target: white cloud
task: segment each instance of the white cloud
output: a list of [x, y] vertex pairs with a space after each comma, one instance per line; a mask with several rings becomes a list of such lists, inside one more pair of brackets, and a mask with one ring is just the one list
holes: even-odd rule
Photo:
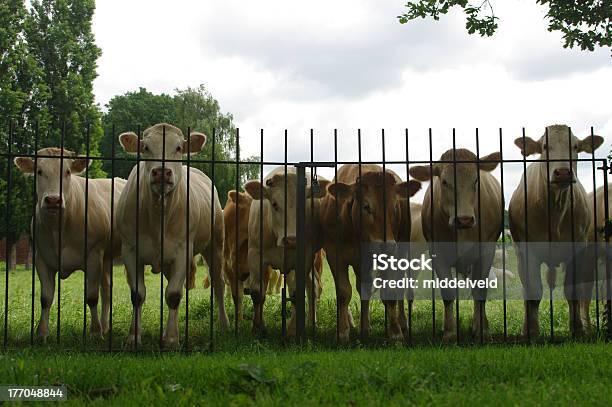
[[[503, 126], [506, 136], [504, 147], [506, 156], [519, 157], [512, 141], [525, 125], [530, 135], [539, 135], [548, 123], [570, 123], [577, 134], [587, 134], [590, 125], [607, 138], [601, 154], [605, 155], [612, 141], [612, 109], [608, 95], [612, 94], [612, 66], [608, 48], [593, 53], [562, 49], [560, 34], [547, 32], [543, 9], [530, 1], [508, 0], [495, 2], [496, 12], [501, 18], [499, 32], [492, 39], [466, 35], [463, 15], [454, 12], [437, 22], [421, 20], [402, 26], [394, 18], [403, 11], [402, 0], [323, 1], [297, 2], [282, 0], [244, 1], [228, 0], [221, 2], [189, 0], [172, 2], [137, 0], [130, 1], [108, 0], [98, 2], [94, 27], [97, 40], [103, 51], [95, 87], [98, 103], [105, 104], [113, 96], [143, 86], [154, 92], [171, 92], [175, 89], [205, 83], [225, 111], [233, 113], [242, 135], [246, 155], [259, 153], [259, 128], [265, 129], [265, 158], [282, 159], [282, 130], [289, 130], [289, 159], [309, 159], [309, 130], [315, 129], [315, 160], [333, 160], [333, 129], [338, 129], [339, 159], [357, 160], [356, 132], [362, 128], [363, 159], [381, 159], [380, 132], [385, 127], [387, 158], [401, 160], [404, 153], [404, 128], [409, 127], [411, 159], [428, 158], [427, 128], [434, 128], [434, 158], [451, 146], [451, 129], [455, 126], [458, 145], [474, 146], [474, 128], [480, 127], [481, 153], [486, 154], [498, 148], [497, 129]], [[507, 183], [517, 184], [519, 168], [508, 167]]]

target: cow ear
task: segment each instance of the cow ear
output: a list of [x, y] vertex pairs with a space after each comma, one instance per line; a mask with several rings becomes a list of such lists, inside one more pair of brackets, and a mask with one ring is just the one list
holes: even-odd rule
[[124, 150], [128, 153], [137, 154], [139, 149], [138, 144], [139, 146], [139, 137], [133, 132], [126, 132], [119, 135], [119, 140], [120, 144]]
[[595, 135], [592, 136], [588, 136], [578, 142], [578, 152], [592, 153], [602, 145], [604, 141], [603, 137]]
[[431, 169], [428, 165], [410, 167], [409, 172], [410, 176], [411, 176], [417, 180], [423, 182], [430, 181], [432, 173], [433, 171], [433, 176], [439, 176], [439, 171], [438, 166], [434, 164]]
[[34, 161], [29, 157], [17, 157], [13, 160], [18, 169], [23, 173], [27, 175], [29, 175], [33, 174], [34, 170]]
[[318, 183], [319, 187], [316, 191], [311, 188], [313, 187], [308, 187], [306, 193], [307, 198], [311, 198], [311, 192], [313, 192], [312, 197], [315, 198], [322, 198], [326, 195], [328, 186], [332, 183], [331, 182], [327, 180], [319, 180]]
[[529, 156], [533, 154], [542, 153], [542, 146], [540, 142], [535, 141], [529, 137], [520, 137], [514, 140], [514, 144], [521, 149], [522, 156]]
[[250, 181], [245, 184], [245, 190], [253, 199], [260, 200], [268, 198], [268, 188], [264, 186], [258, 181]]
[[74, 159], [73, 159], [70, 165], [70, 169], [73, 174], [79, 174], [83, 172], [91, 163], [86, 157], [78, 157]]
[[337, 182], [329, 185], [328, 190], [331, 195], [338, 199], [346, 199], [351, 197], [353, 190], [352, 186], [347, 184]]
[[407, 199], [413, 196], [420, 190], [422, 186], [421, 182], [414, 180], [410, 180], [407, 182], [402, 182], [396, 185], [396, 189], [397, 195], [401, 198]]
[[236, 198], [237, 196], [237, 192], [234, 190], [230, 190], [228, 193], [228, 199], [233, 202], [237, 202]]
[[479, 165], [479, 169], [484, 171], [489, 172], [493, 171], [498, 165], [501, 160], [501, 156], [500, 152], [494, 152], [480, 159], [481, 161]]
[[189, 137], [189, 141], [183, 141], [183, 151], [186, 155], [188, 153], [191, 155], [199, 153], [202, 149], [206, 141], [206, 135], [202, 133], [196, 132], [192, 132]]

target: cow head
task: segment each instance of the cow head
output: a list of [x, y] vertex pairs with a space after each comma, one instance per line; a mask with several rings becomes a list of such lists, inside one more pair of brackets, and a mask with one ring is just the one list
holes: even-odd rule
[[[57, 213], [65, 208], [70, 195], [68, 192], [71, 188], [72, 176], [79, 174], [85, 170], [90, 163], [85, 157], [78, 157], [72, 152], [65, 149], [62, 155], [62, 149], [51, 147], [39, 150], [37, 154], [41, 156], [47, 156], [37, 158], [35, 162], [31, 157], [16, 157], [13, 162], [23, 174], [32, 175], [36, 172], [36, 191], [38, 199], [37, 204], [42, 213]], [[61, 180], [61, 192], [60, 189], [60, 178]]]
[[[297, 174], [293, 173], [287, 173], [286, 178], [287, 194], [286, 192], [287, 201], [285, 207], [285, 174], [277, 174], [266, 180], [264, 186], [258, 181], [248, 181], [244, 188], [253, 199], [262, 200], [268, 200], [271, 208], [270, 213], [271, 226], [275, 235], [277, 236], [277, 245], [281, 247], [296, 248], [296, 216], [297, 198], [296, 194], [297, 182]], [[323, 197], [330, 181], [319, 179], [319, 188], [315, 191], [309, 186], [306, 187], [306, 192], [307, 202], [311, 196], [317, 199]], [[285, 233], [285, 216], [286, 218], [286, 236]]]
[[[444, 215], [448, 217], [448, 224], [452, 227], [456, 226], [459, 230], [473, 228], [477, 223], [476, 211], [477, 207], [478, 181], [478, 168], [482, 171], [491, 172], [496, 168], [501, 158], [500, 152], [496, 152], [481, 158], [479, 165], [476, 155], [467, 149], [452, 149], [445, 152], [441, 157], [440, 162], [436, 163], [431, 166], [415, 166], [409, 169], [410, 176], [422, 181], [430, 181], [432, 176], [439, 178], [440, 188], [440, 195], [436, 199]], [[451, 163], [456, 160], [461, 162], [456, 164]]]
[[[193, 132], [189, 135], [189, 140], [185, 140], [180, 129], [169, 124], [161, 123], [150, 127], [143, 132], [141, 141], [135, 133], [131, 132], [124, 133], [119, 136], [120, 143], [124, 150], [131, 154], [136, 154], [140, 151], [141, 158], [148, 160], [162, 160], [162, 155], [165, 160], [181, 160], [185, 154], [195, 154], [200, 152], [206, 140], [206, 136], [201, 133]], [[182, 179], [182, 161], [143, 161], [144, 174], [152, 191], [158, 195], [171, 192]]]
[[575, 183], [577, 179], [577, 162], [569, 159], [576, 160], [579, 152], [591, 153], [603, 144], [603, 138], [599, 136], [588, 136], [581, 140], [576, 137], [568, 126], [564, 125], [553, 125], [547, 127], [543, 136], [537, 141], [527, 137], [519, 137], [513, 142], [521, 149], [521, 153], [525, 156], [536, 154], [540, 154], [540, 159], [549, 159], [554, 161], [549, 161], [547, 167], [545, 163], [542, 167], [544, 177], [548, 177], [548, 181], [552, 188], [566, 189], [571, 183]]
[[361, 224], [359, 234], [363, 242], [386, 242], [390, 244], [395, 243], [392, 224], [398, 199], [407, 199], [415, 194], [421, 187], [420, 182], [412, 180], [398, 183], [394, 175], [389, 172], [368, 171], [362, 174], [360, 178], [354, 184], [347, 184], [339, 182], [330, 185], [328, 189], [331, 195], [340, 201], [349, 202], [353, 224], [357, 230]]

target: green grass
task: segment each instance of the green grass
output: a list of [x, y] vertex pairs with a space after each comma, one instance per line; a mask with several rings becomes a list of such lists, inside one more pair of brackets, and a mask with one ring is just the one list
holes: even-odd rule
[[[214, 351], [210, 353], [210, 291], [201, 287], [204, 270], [198, 272], [198, 286], [189, 295], [189, 353], [159, 351], [160, 305], [160, 276], [146, 272], [147, 297], [143, 313], [143, 344], [139, 352], [123, 352], [131, 315], [130, 297], [122, 267], [115, 267], [114, 277], [112, 353], [108, 353], [109, 340], [83, 339], [83, 273], [76, 273], [61, 284], [61, 343], [56, 343], [57, 297], [52, 310], [50, 343], [30, 346], [31, 272], [20, 268], [9, 273], [8, 349], [0, 355], [0, 384], [38, 385], [64, 383], [69, 387], [69, 405], [92, 401], [96, 404], [177, 404], [192, 405], [197, 402], [216, 405], [266, 404], [270, 405], [321, 404], [479, 404], [527, 405], [546, 404], [601, 404], [612, 396], [607, 378], [612, 367], [611, 348], [596, 335], [579, 342], [569, 341], [567, 307], [563, 300], [554, 300], [554, 321], [555, 341], [563, 344], [550, 344], [549, 301], [543, 301], [540, 312], [542, 337], [533, 345], [524, 345], [520, 336], [523, 314], [522, 301], [507, 301], [507, 339], [503, 334], [503, 301], [495, 300], [486, 303], [492, 336], [483, 347], [470, 335], [471, 301], [460, 301], [461, 346], [441, 344], [442, 301], [436, 301], [436, 337], [432, 339], [432, 307], [430, 301], [416, 301], [412, 321], [413, 340], [411, 344], [388, 344], [384, 338], [384, 310], [379, 300], [371, 303], [372, 335], [365, 343], [360, 342], [358, 328], [352, 331], [350, 345], [340, 346], [335, 343], [336, 312], [333, 280], [327, 268], [324, 272], [324, 293], [319, 305], [319, 318], [314, 342], [309, 328], [309, 339], [303, 344], [281, 341], [281, 302], [279, 296], [268, 296], [265, 311], [268, 328], [267, 334], [254, 336], [250, 333], [251, 300], [246, 298], [245, 320], [239, 327], [239, 332], [220, 333], [216, 322], [214, 326]], [[359, 313], [358, 296], [354, 292], [351, 310], [357, 321]], [[37, 323], [40, 310], [38, 295], [40, 288], [36, 277], [35, 318]], [[185, 305], [183, 301], [181, 308], [181, 340], [184, 345]], [[226, 298], [228, 313], [233, 324], [233, 306], [230, 298]], [[2, 272], [0, 305], [4, 304], [4, 276]], [[516, 276], [507, 288], [517, 290]]]

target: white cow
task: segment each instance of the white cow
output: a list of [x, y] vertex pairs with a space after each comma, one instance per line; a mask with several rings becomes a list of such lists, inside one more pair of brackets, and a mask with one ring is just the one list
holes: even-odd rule
[[[591, 222], [591, 214], [585, 190], [577, 177], [577, 165], [575, 160], [580, 152], [591, 153], [603, 143], [603, 138], [598, 136], [588, 136], [581, 141], [564, 125], [553, 125], [547, 127], [544, 135], [536, 141], [528, 137], [518, 137], [515, 142], [524, 156], [540, 154], [539, 158], [554, 161], [531, 163], [512, 196], [509, 206], [509, 218], [511, 234], [517, 250], [519, 276], [522, 282], [525, 296], [525, 316], [523, 330], [524, 336], [539, 336], [539, 306], [543, 292], [540, 269], [543, 262], [548, 266], [548, 280], [550, 285], [554, 285], [556, 268], [563, 263], [565, 270], [565, 294], [569, 305], [570, 329], [573, 334], [585, 333], [590, 325], [589, 316], [580, 312], [579, 301], [590, 299], [593, 279], [589, 268], [584, 266], [583, 251], [586, 245], [588, 229]], [[533, 244], [551, 241], [554, 247], [550, 250], [548, 244]], [[527, 191], [525, 198], [525, 182]]]
[[[36, 215], [31, 222], [35, 232], [36, 257], [35, 261], [37, 274], [41, 284], [41, 315], [37, 330], [37, 336], [45, 342], [49, 334], [49, 315], [55, 292], [55, 275], [59, 272], [61, 279], [66, 279], [76, 270], [87, 270], [87, 295], [86, 299], [91, 315], [90, 334], [101, 335], [108, 331], [110, 302], [110, 275], [112, 264], [111, 252], [115, 258], [120, 255], [121, 245], [119, 234], [115, 232], [111, 243], [111, 179], [86, 179], [78, 175], [83, 172], [90, 163], [83, 157], [78, 157], [73, 153], [64, 149], [62, 161], [61, 149], [52, 147], [39, 150], [38, 155], [47, 157], [34, 159], [25, 157], [17, 157], [14, 161], [19, 170], [27, 175], [33, 175], [36, 171], [36, 190], [37, 196]], [[113, 199], [116, 204], [126, 181], [116, 177], [114, 184], [114, 192]], [[97, 308], [99, 293], [102, 292], [102, 313], [99, 319]], [[87, 238], [85, 240], [85, 209], [87, 205]], [[85, 200], [87, 182], [87, 204]], [[61, 266], [57, 257], [61, 256]], [[61, 229], [61, 242], [58, 241]], [[113, 226], [116, 231], [116, 221]]]
[[[167, 325], [163, 337], [163, 346], [175, 348], [179, 344], [178, 310], [187, 276], [187, 267], [194, 273], [193, 257], [197, 254], [202, 254], [212, 271], [214, 287], [221, 327], [224, 331], [229, 325], [224, 303], [224, 284], [222, 275], [224, 234], [223, 214], [216, 190], [207, 176], [196, 168], [190, 168], [189, 186], [187, 182], [187, 167], [178, 162], [144, 161], [132, 169], [125, 189], [120, 198], [117, 209], [118, 229], [122, 237], [124, 262], [127, 270], [134, 310], [128, 343], [141, 342], [141, 312], [146, 292], [144, 281], [144, 264], [151, 264], [158, 272], [161, 268], [168, 281], [165, 293], [165, 299], [169, 309]], [[132, 132], [120, 134], [119, 140], [125, 151], [132, 154], [140, 152], [143, 159], [152, 160], [162, 160], [165, 136], [165, 160], [181, 160], [184, 155], [197, 153], [203, 148], [206, 136], [200, 133], [191, 133], [189, 139], [185, 140], [180, 129], [162, 122], [146, 129], [141, 140]], [[161, 220], [162, 200], [164, 208], [164, 241], [161, 243]], [[187, 193], [189, 187], [189, 221], [188, 238], [186, 229]], [[137, 184], [139, 172], [139, 201], [137, 201]], [[137, 222], [138, 218], [139, 235], [137, 248]], [[214, 218], [211, 225], [211, 211], [214, 211]], [[164, 259], [162, 264], [161, 253], [162, 243]], [[214, 238], [214, 250], [210, 243]], [[214, 202], [210, 201], [214, 193]]]

